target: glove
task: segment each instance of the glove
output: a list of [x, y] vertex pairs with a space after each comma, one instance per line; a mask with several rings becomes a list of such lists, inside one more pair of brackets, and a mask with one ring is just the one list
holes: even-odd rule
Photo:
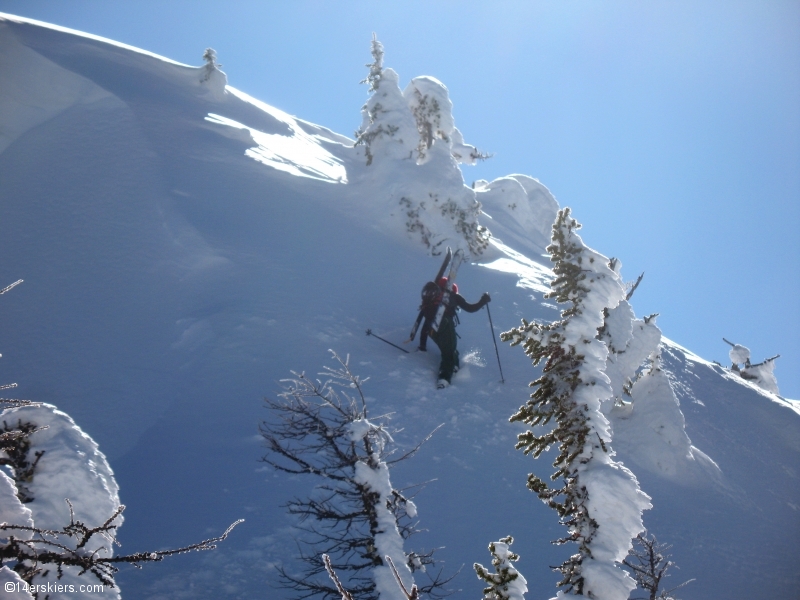
[[484, 305], [489, 303], [491, 300], [491, 298], [488, 292], [486, 292], [482, 295], [481, 300], [481, 301]]

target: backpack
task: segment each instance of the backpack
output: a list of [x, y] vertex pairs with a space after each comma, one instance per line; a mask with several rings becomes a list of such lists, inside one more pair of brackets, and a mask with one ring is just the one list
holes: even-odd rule
[[443, 289], [433, 281], [428, 281], [423, 287], [421, 293], [421, 301], [420, 309], [426, 311], [434, 307], [438, 307], [441, 302], [443, 293]]

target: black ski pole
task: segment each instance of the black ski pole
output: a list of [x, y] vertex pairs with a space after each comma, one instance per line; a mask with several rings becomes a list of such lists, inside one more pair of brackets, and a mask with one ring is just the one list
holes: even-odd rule
[[500, 372], [501, 376], [501, 383], [504, 383], [504, 378], [500, 361], [499, 353], [495, 337], [493, 325], [491, 315], [488, 304], [486, 304], [487, 312], [490, 324], [491, 332], [496, 352], [497, 359]]
[[409, 351], [373, 333], [371, 329], [366, 329], [366, 335], [375, 337], [380, 340], [406, 353], [409, 353]]

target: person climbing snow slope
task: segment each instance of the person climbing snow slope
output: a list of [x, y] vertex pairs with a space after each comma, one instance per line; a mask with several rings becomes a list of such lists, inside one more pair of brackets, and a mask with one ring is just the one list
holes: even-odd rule
[[[426, 351], [428, 337], [434, 340], [441, 352], [441, 361], [439, 369], [437, 388], [443, 388], [450, 384], [452, 376], [459, 369], [459, 354], [457, 348], [457, 338], [456, 327], [458, 323], [457, 308], [473, 314], [485, 306], [491, 299], [488, 293], [484, 293], [478, 302], [473, 304], [467, 302], [458, 292], [457, 284], [453, 283], [448, 294], [444, 293], [447, 288], [448, 278], [443, 276], [436, 282], [429, 282], [423, 287], [422, 296], [422, 302], [418, 319], [424, 319], [420, 335], [419, 351]], [[438, 310], [444, 301], [445, 310], [438, 328], [433, 327]]]

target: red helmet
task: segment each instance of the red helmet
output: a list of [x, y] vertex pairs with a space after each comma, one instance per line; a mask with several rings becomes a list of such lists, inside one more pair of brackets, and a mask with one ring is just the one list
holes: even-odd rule
[[[448, 277], [441, 277], [437, 282], [437, 284], [440, 288], [445, 289], [447, 285], [448, 281]], [[456, 283], [454, 282], [451, 288], [453, 292], [458, 293], [458, 287]]]

